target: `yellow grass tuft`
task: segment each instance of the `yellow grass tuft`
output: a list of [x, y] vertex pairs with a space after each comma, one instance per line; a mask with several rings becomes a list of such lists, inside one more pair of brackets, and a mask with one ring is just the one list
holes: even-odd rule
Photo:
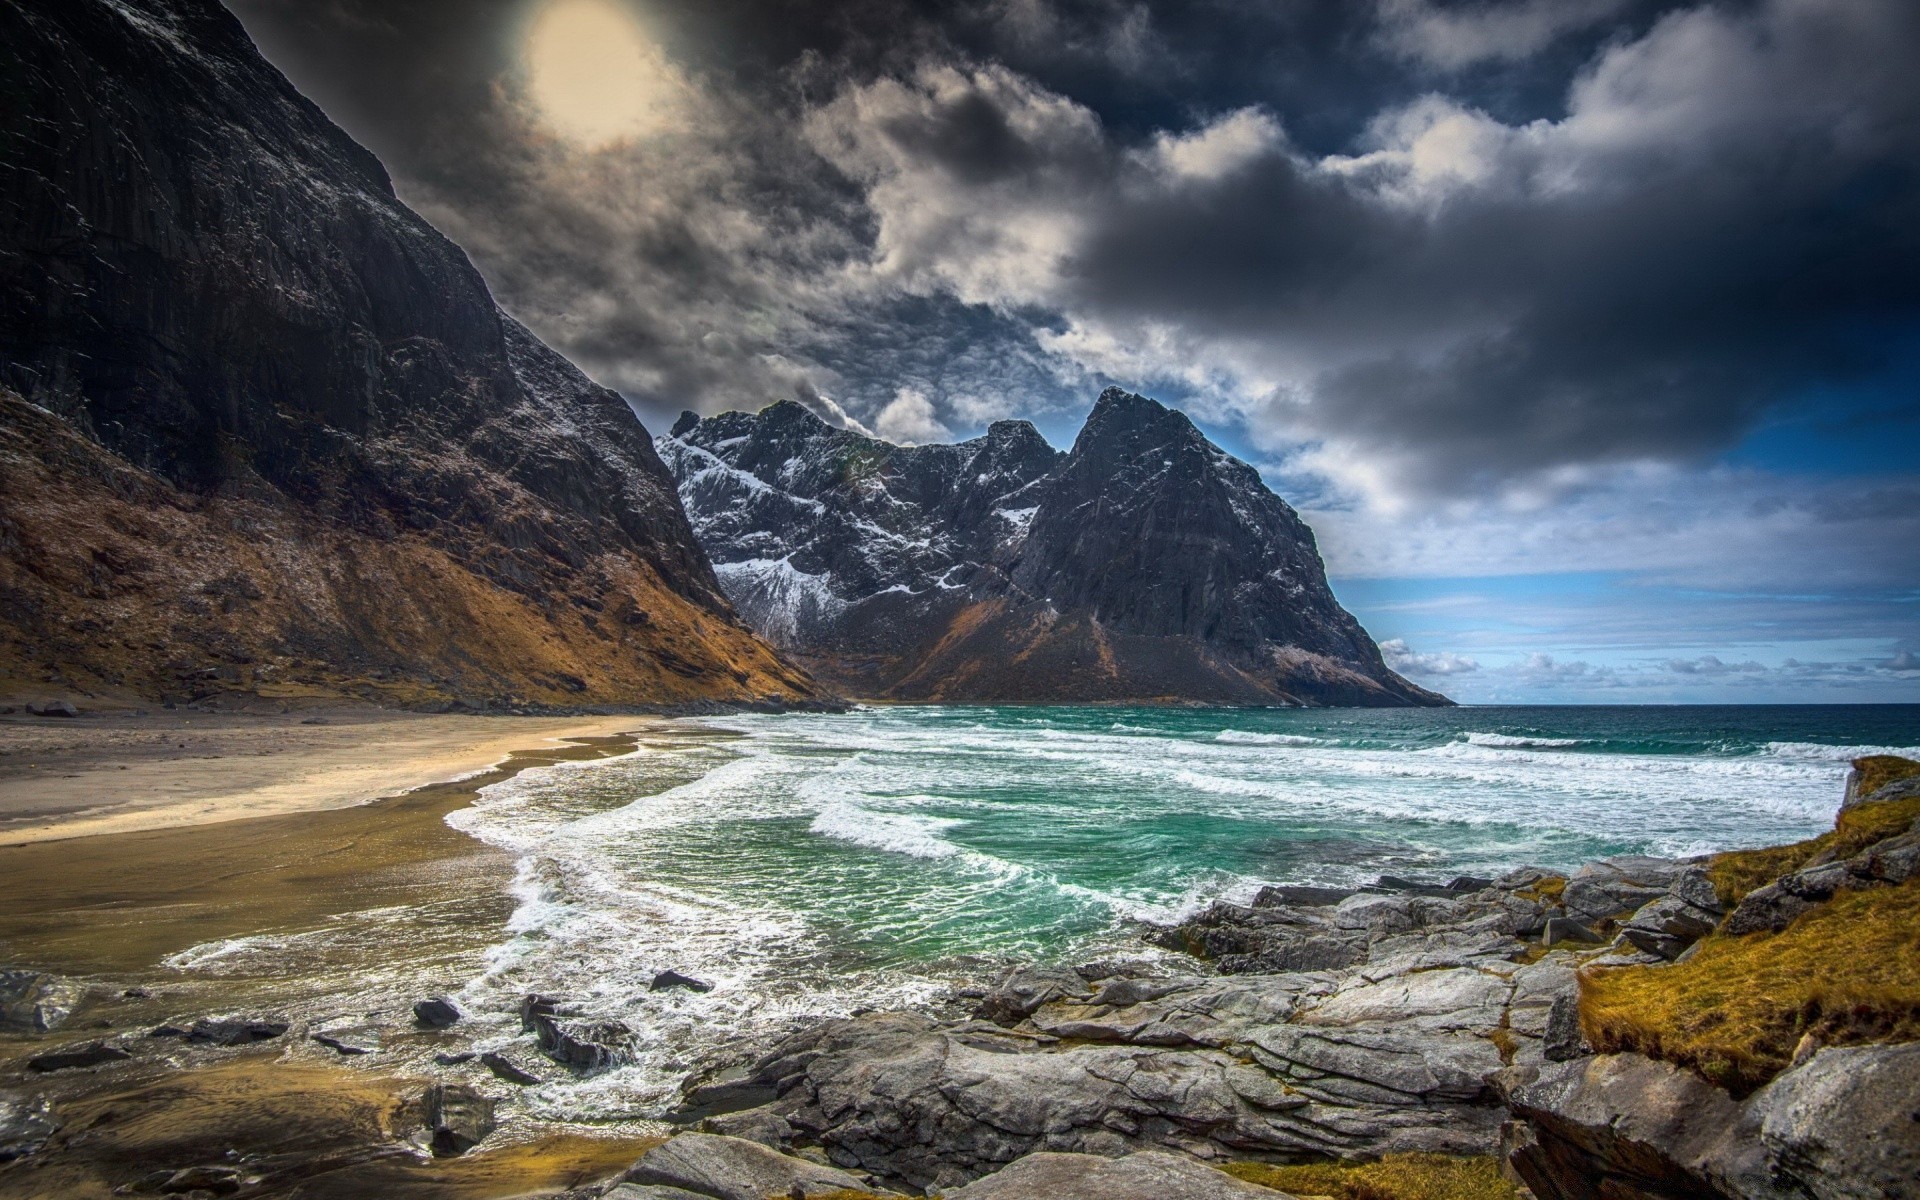
[[1581, 980], [1580, 1015], [1585, 1036], [1602, 1052], [1635, 1051], [1691, 1068], [1740, 1096], [1749, 1093], [1786, 1068], [1801, 1037], [1811, 1033], [1823, 1046], [1920, 1041], [1920, 880], [1897, 887], [1842, 893], [1777, 934], [1759, 933], [1739, 937], [1709, 936], [1683, 964], [1592, 971]]
[[1517, 1200], [1519, 1190], [1503, 1175], [1500, 1160], [1493, 1157], [1453, 1157], [1435, 1154], [1402, 1154], [1367, 1163], [1320, 1163], [1283, 1166], [1256, 1162], [1232, 1163], [1220, 1169], [1247, 1182], [1300, 1196], [1326, 1196], [1338, 1200]]

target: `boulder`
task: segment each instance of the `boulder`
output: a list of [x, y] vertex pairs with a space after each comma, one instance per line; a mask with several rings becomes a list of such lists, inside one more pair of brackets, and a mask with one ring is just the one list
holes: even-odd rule
[[585, 1019], [565, 1015], [558, 1001], [540, 995], [528, 995], [521, 1001], [520, 1014], [523, 1030], [534, 1033], [540, 1050], [553, 1060], [582, 1073], [596, 1072], [625, 1061], [630, 1054], [632, 1034], [627, 1026], [618, 1021]]
[[1793, 1183], [1792, 1193], [1820, 1200], [1854, 1200], [1911, 1195], [1920, 1190], [1920, 1042], [1901, 1045], [1822, 1049], [1797, 1068], [1785, 1072], [1748, 1100], [1741, 1135], [1758, 1137], [1772, 1178]]
[[1741, 1109], [1728, 1094], [1685, 1070], [1632, 1053], [1545, 1064], [1534, 1081], [1513, 1089], [1508, 1100], [1515, 1117], [1528, 1123], [1531, 1135], [1513, 1149], [1509, 1163], [1540, 1200], [1620, 1200], [1673, 1197], [1734, 1198], [1768, 1194], [1752, 1190], [1766, 1177], [1757, 1142], [1736, 1133]]
[[949, 1200], [1116, 1200], [1278, 1200], [1287, 1194], [1246, 1183], [1185, 1157], [1148, 1150], [1113, 1159], [1083, 1154], [1041, 1152], [1028, 1155], [995, 1173], [947, 1195]]
[[685, 989], [700, 993], [711, 992], [715, 985], [670, 969], [656, 974], [649, 985], [649, 991], [656, 992], [671, 989]]
[[434, 997], [416, 1002], [411, 1008], [417, 1024], [424, 1028], [439, 1029], [449, 1028], [460, 1020], [462, 1014], [459, 1008], [447, 997]]
[[67, 700], [56, 700], [42, 703], [27, 703], [26, 710], [29, 714], [46, 717], [63, 718], [76, 718], [80, 715], [78, 709]]
[[1605, 939], [1583, 924], [1569, 917], [1551, 917], [1546, 920], [1541, 935], [1542, 944], [1549, 947], [1569, 942], [1583, 944], [1600, 944]]
[[69, 1017], [83, 995], [83, 990], [77, 983], [43, 972], [19, 969], [0, 969], [0, 1032], [45, 1033], [57, 1028]]
[[713, 1200], [710, 1196], [673, 1187], [627, 1183], [619, 1183], [609, 1190], [597, 1194], [600, 1200]]
[[45, 1073], [69, 1069], [97, 1066], [105, 1063], [130, 1059], [132, 1055], [124, 1049], [108, 1042], [95, 1041], [72, 1045], [30, 1057], [26, 1063], [33, 1071]]
[[1352, 889], [1347, 889], [1300, 885], [1270, 885], [1261, 887], [1251, 902], [1252, 908], [1335, 906], [1355, 893]]
[[782, 1117], [765, 1107], [715, 1115], [701, 1122], [702, 1132], [737, 1138], [758, 1143], [778, 1150], [790, 1143], [795, 1132], [791, 1124]]
[[313, 1041], [343, 1056], [359, 1056], [379, 1051], [381, 1045], [377, 1032], [366, 1028], [316, 1032], [310, 1035]]
[[1704, 910], [1674, 895], [1669, 894], [1644, 906], [1630, 918], [1622, 928], [1622, 937], [1643, 951], [1671, 960], [1714, 929], [1719, 921], [1717, 913]]
[[756, 1142], [726, 1136], [692, 1133], [680, 1135], [648, 1152], [623, 1176], [626, 1183], [676, 1188], [715, 1200], [765, 1200], [769, 1197], [792, 1197], [796, 1200], [844, 1191], [869, 1191], [866, 1182], [848, 1173], [778, 1152]]
[[53, 1119], [48, 1101], [0, 1093], [0, 1164], [38, 1152], [58, 1129], [60, 1125]]
[[284, 1035], [290, 1026], [286, 1023], [268, 1020], [228, 1019], [203, 1019], [195, 1021], [185, 1035], [188, 1041], [223, 1046], [241, 1046], [274, 1039]]
[[486, 1138], [496, 1127], [493, 1100], [469, 1086], [456, 1084], [434, 1084], [426, 1090], [422, 1103], [431, 1151], [435, 1157], [451, 1157], [461, 1155]]
[[495, 1077], [512, 1084], [523, 1086], [537, 1085], [543, 1082], [541, 1078], [502, 1052], [496, 1051], [488, 1051], [478, 1055], [478, 1061], [490, 1071]]

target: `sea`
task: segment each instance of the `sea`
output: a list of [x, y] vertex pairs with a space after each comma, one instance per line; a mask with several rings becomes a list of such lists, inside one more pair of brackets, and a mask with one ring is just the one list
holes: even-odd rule
[[[738, 715], [683, 721], [622, 757], [533, 769], [492, 787], [447, 820], [517, 862], [511, 911], [453, 992], [471, 1049], [526, 1046], [515, 1012], [520, 996], [536, 992], [634, 1031], [631, 1063], [585, 1080], [550, 1071], [547, 1083], [516, 1092], [513, 1112], [536, 1122], [601, 1122], [657, 1118], [675, 1107], [686, 1078], [726, 1064], [811, 1018], [944, 1002], [1009, 963], [1164, 955], [1141, 938], [1146, 925], [1172, 923], [1218, 899], [1245, 901], [1267, 883], [1365, 885], [1383, 874], [1439, 882], [1532, 864], [1564, 871], [1601, 856], [1631, 853], [1683, 856], [1797, 840], [1830, 828], [1851, 757], [1886, 752], [1920, 757], [1920, 706], [1633, 707], [1336, 710], [1011, 707], [867, 707], [843, 714]], [[713, 984], [710, 992], [649, 989], [665, 969]], [[217, 971], [240, 957], [219, 946], [180, 968]]]

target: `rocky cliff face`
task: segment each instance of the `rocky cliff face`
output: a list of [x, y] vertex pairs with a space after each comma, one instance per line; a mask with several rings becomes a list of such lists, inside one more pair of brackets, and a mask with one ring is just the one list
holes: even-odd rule
[[1418, 705], [1447, 703], [1389, 671], [1370, 637], [1333, 597], [1310, 530], [1252, 469], [1211, 444], [1185, 416], [1144, 397], [1109, 388], [1100, 398], [1070, 453], [1055, 452], [1026, 421], [998, 421], [984, 437], [955, 445], [900, 447], [828, 426], [799, 405], [782, 402], [756, 415], [684, 416], [658, 445], [724, 587], [751, 625], [852, 695], [912, 701]]
[[0, 673], [9, 687], [191, 697], [219, 691], [366, 696], [407, 703], [665, 703], [811, 699], [814, 684], [737, 622], [686, 522], [670, 478], [631, 411], [500, 311], [465, 255], [398, 200], [381, 165], [290, 86], [215, 0], [0, 0], [0, 593]]

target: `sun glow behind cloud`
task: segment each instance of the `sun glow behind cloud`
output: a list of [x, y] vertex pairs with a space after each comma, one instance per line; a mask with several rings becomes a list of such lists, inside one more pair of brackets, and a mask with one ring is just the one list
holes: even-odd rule
[[656, 132], [672, 123], [684, 85], [679, 75], [626, 6], [617, 0], [546, 0], [529, 25], [525, 49], [528, 93], [544, 122], [556, 132], [585, 149], [596, 150]]

